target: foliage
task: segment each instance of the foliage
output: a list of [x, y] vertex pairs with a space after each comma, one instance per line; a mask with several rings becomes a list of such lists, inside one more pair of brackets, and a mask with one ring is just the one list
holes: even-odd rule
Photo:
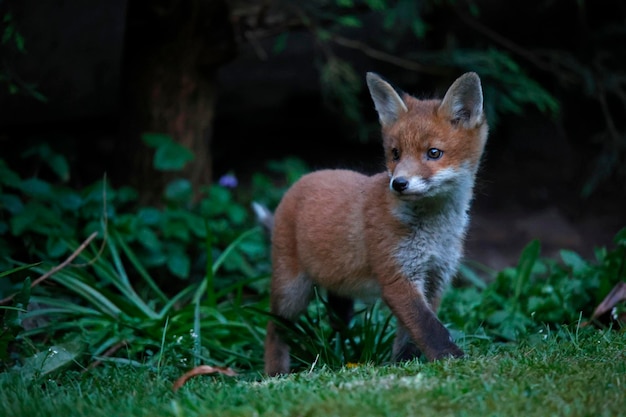
[[24, 37], [19, 30], [14, 15], [8, 11], [0, 13], [0, 32], [1, 36], [0, 47], [0, 54], [3, 58], [0, 64], [0, 84], [5, 84], [10, 95], [23, 94], [42, 102], [46, 102], [47, 98], [42, 93], [38, 91], [35, 84], [24, 81], [14, 70], [11, 65], [19, 56], [27, 53]]
[[[81, 190], [74, 190], [63, 184], [69, 177], [68, 165], [64, 157], [54, 152], [46, 145], [40, 145], [36, 151], [26, 152], [24, 156], [40, 158], [52, 167], [51, 181], [38, 177], [22, 178], [0, 159], [0, 269], [11, 268], [11, 257], [25, 260], [58, 262], [76, 247], [77, 236], [87, 236], [95, 231], [102, 232], [102, 221], [134, 247], [140, 263], [149, 270], [165, 266], [172, 275], [184, 280], [198, 279], [202, 276], [207, 252], [203, 244], [209, 231], [214, 237], [216, 249], [224, 249], [225, 244], [235, 239], [240, 232], [253, 224], [246, 209], [236, 198], [232, 190], [216, 185], [202, 189], [204, 198], [196, 206], [192, 207], [190, 182], [184, 179], [173, 180], [164, 191], [164, 207], [136, 207], [137, 191], [129, 187], [112, 188], [105, 178]], [[231, 272], [245, 267], [248, 277], [252, 268], [242, 260], [228, 259], [224, 267]], [[253, 256], [264, 255], [261, 243], [254, 245], [247, 243], [243, 249]], [[171, 152], [172, 158], [177, 158], [177, 154]], [[155, 158], [163, 153], [157, 152]]]
[[[338, 369], [347, 364], [379, 364], [388, 363], [391, 359], [391, 355], [395, 324], [388, 308], [380, 302], [369, 304], [356, 303], [356, 310], [350, 323], [344, 324], [339, 319], [335, 317], [326, 300], [321, 294], [316, 292], [316, 296], [308, 308], [306, 314], [294, 323], [284, 321], [277, 317], [270, 316], [285, 333], [290, 341], [290, 353], [295, 362], [293, 366], [295, 370], [321, 366]], [[339, 328], [333, 328], [332, 323], [339, 323]]]
[[[245, 305], [262, 303], [267, 286], [261, 283], [267, 276], [266, 245], [263, 237], [231, 190], [217, 185], [206, 188], [204, 198], [196, 204], [192, 203], [184, 180], [175, 180], [165, 188], [163, 207], [136, 207], [133, 203], [136, 192], [128, 187], [114, 189], [104, 180], [80, 190], [71, 190], [62, 184], [69, 177], [63, 157], [46, 148], [29, 154], [43, 156], [53, 162], [55, 182], [34, 178], [21, 178], [1, 159], [0, 199], [0, 258], [3, 262], [0, 299], [21, 290], [10, 307], [4, 307], [3, 324], [0, 335], [1, 358], [5, 369], [17, 361], [17, 369], [28, 375], [41, 376], [71, 362], [81, 364], [115, 361], [157, 367], [165, 365], [183, 367], [200, 361], [227, 365], [236, 360], [240, 368], [259, 366], [262, 327], [255, 315], [246, 315]], [[158, 153], [161, 162], [170, 170], [177, 162], [167, 160], [167, 155], [178, 158], [176, 153]], [[47, 277], [46, 284], [29, 289], [34, 276]], [[41, 260], [38, 264], [22, 265], [16, 258]], [[78, 237], [91, 234], [80, 249]], [[59, 262], [68, 255], [74, 262]], [[168, 140], [154, 145], [172, 146]]]
[[545, 328], [557, 329], [562, 326], [579, 326], [582, 320], [589, 320], [594, 309], [618, 282], [626, 280], [626, 227], [615, 235], [616, 247], [612, 250], [597, 248], [595, 261], [586, 260], [571, 250], [561, 250], [561, 261], [540, 257], [540, 242], [535, 240], [529, 243], [523, 251], [516, 267], [504, 269], [497, 274], [494, 280], [483, 287], [469, 287], [456, 289], [446, 294], [442, 317], [467, 334], [484, 334], [496, 340], [515, 341], [526, 338]]
[[[364, 115], [361, 83], [355, 67], [364, 55], [385, 70], [387, 75], [399, 68], [407, 86], [412, 80], [419, 91], [432, 91], [432, 85], [446, 79], [450, 82], [463, 71], [477, 71], [485, 85], [486, 111], [492, 128], [496, 128], [501, 118], [509, 114], [520, 114], [533, 108], [566, 129], [571, 146], [583, 143], [598, 150], [588, 165], [581, 195], [590, 196], [603, 181], [615, 176], [623, 182], [626, 178], [626, 131], [620, 117], [626, 107], [626, 78], [622, 71], [626, 57], [622, 48], [626, 35], [623, 24], [625, 8], [595, 5], [591, 2], [531, 2], [519, 8], [510, 8], [503, 3], [484, 3], [432, 0], [426, 1], [400, 0], [391, 2], [379, 0], [335, 0], [292, 3], [279, 13], [291, 21], [280, 28], [273, 52], [282, 53], [293, 28], [305, 27], [313, 37], [319, 52], [316, 61], [319, 68], [321, 89], [326, 104], [347, 120], [363, 141], [377, 128]], [[501, 22], [508, 8], [524, 14], [514, 19], [521, 22], [530, 19], [536, 24], [536, 37], [528, 36], [527, 27]], [[580, 125], [580, 115], [586, 119], [584, 130]], [[255, 27], [245, 26], [241, 31], [254, 31]], [[247, 39], [257, 39], [257, 34], [251, 34]], [[268, 32], [264, 26], [259, 34]]]

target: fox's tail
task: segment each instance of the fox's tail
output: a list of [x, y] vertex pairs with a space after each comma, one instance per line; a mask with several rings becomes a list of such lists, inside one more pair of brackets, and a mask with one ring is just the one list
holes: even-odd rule
[[274, 214], [265, 206], [253, 200], [252, 204], [252, 208], [255, 213], [257, 220], [262, 227], [269, 236], [271, 236], [274, 223]]

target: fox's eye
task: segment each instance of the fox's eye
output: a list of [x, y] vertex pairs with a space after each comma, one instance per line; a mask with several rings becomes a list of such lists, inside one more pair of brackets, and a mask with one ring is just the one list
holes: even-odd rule
[[428, 159], [432, 160], [436, 160], [441, 158], [444, 152], [439, 149], [435, 148], [430, 148], [429, 150], [428, 148], [427, 155]]
[[396, 161], [400, 159], [400, 151], [396, 148], [392, 148], [392, 150], [391, 151], [393, 160]]

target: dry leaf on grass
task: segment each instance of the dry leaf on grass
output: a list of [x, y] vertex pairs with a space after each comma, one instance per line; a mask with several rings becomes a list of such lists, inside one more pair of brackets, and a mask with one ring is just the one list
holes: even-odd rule
[[235, 376], [238, 374], [230, 368], [205, 365], [201, 365], [192, 369], [184, 374], [174, 382], [172, 388], [174, 392], [184, 385], [187, 380], [193, 377], [200, 375], [206, 375], [213, 374], [217, 373], [229, 376]]
[[[599, 319], [614, 308], [620, 303], [626, 300], [626, 282], [618, 282], [613, 288], [596, 308], [593, 313], [589, 322], [583, 323], [583, 326], [586, 326]], [[624, 313], [616, 319], [625, 320]]]

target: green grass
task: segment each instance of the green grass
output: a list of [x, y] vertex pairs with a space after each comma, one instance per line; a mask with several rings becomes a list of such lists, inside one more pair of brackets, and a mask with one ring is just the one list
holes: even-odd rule
[[317, 368], [280, 378], [267, 378], [255, 373], [241, 374], [237, 377], [201, 376], [191, 379], [177, 393], [171, 390], [172, 383], [180, 374], [175, 368], [151, 369], [109, 364], [84, 373], [71, 371], [28, 381], [16, 373], [4, 373], [0, 391], [1, 414], [14, 417], [75, 416], [256, 416], [433, 416], [444, 415], [467, 416], [613, 416], [626, 414], [626, 332], [581, 329], [568, 333], [542, 335], [514, 344], [481, 343], [468, 346], [469, 357], [465, 359], [432, 363], [411, 362], [387, 366], [362, 365], [333, 371]]

